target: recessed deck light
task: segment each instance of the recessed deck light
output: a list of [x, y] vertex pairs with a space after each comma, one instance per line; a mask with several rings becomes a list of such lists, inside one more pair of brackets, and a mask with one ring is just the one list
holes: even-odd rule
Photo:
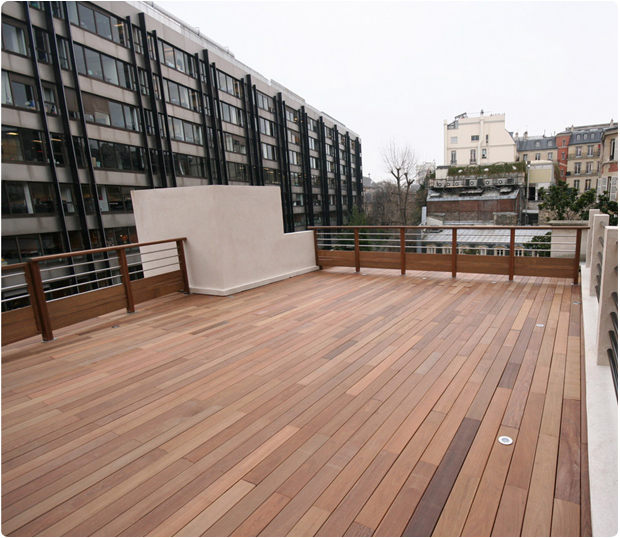
[[500, 436], [498, 439], [499, 442], [504, 445], [510, 445], [513, 443], [513, 439], [507, 436]]

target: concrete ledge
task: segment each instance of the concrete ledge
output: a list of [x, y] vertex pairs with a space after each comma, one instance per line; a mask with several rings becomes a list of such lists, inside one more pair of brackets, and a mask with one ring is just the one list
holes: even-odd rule
[[309, 267], [310, 268], [300, 270], [285, 274], [278, 275], [267, 279], [232, 288], [224, 289], [203, 288], [191, 287], [190, 285], [190, 292], [193, 293], [218, 296], [229, 296], [244, 291], [290, 278], [319, 270], [319, 266]]
[[592, 526], [593, 536], [616, 536], [618, 529], [618, 403], [616, 399], [609, 366], [597, 364], [597, 336], [598, 302], [596, 296], [590, 296], [589, 289], [585, 289], [590, 281], [590, 269], [582, 263], [582, 303], [586, 381], [587, 429]]

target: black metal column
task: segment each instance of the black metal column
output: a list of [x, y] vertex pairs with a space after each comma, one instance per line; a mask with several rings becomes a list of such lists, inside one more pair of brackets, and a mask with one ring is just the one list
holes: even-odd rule
[[310, 165], [308, 119], [307, 114], [305, 111], [305, 107], [302, 106], [299, 113], [301, 118], [300, 129], [300, 140], [302, 160], [303, 180], [304, 195], [306, 200], [305, 208], [306, 220], [306, 226], [314, 226], [314, 216], [312, 194], [312, 181]]
[[[253, 117], [254, 139], [256, 159], [258, 168], [258, 179], [260, 185], [265, 185], [263, 169], [263, 163], [261, 143], [261, 134], [260, 127], [258, 124], [260, 115], [259, 115], [257, 95], [257, 90], [255, 85], [251, 86], [253, 106]], [[251, 79], [250, 75], [247, 75], [248, 81], [248, 86], [250, 85]], [[284, 171], [280, 168], [282, 179], [284, 175]], [[281, 163], [281, 156], [278, 154], [278, 162]]]
[[282, 94], [278, 93], [277, 97], [274, 97], [274, 103], [276, 122], [276, 136], [278, 147], [278, 152], [279, 164], [281, 175], [281, 195], [283, 214], [284, 228], [286, 234], [294, 231], [294, 223], [292, 197], [290, 175], [290, 165], [285, 108], [285, 104], [282, 98]]
[[[84, 139], [84, 148], [86, 164], [92, 192], [92, 198], [98, 227], [100, 233], [102, 246], [107, 246], [105, 232], [99, 200], [96, 179], [92, 159], [92, 154], [90, 148], [88, 132], [85, 117], [83, 103], [75, 57], [74, 44], [72, 35], [67, 3], [62, 3], [65, 17], [65, 25], [69, 47], [69, 52], [76, 96], [80, 117], [80, 124]], [[67, 127], [69, 135], [71, 137], [70, 123]], [[89, 239], [88, 244], [92, 244]]]
[[335, 179], [336, 183], [335, 187], [336, 209], [337, 214], [336, 216], [337, 220], [336, 224], [340, 226], [343, 225], [342, 205], [341, 190], [341, 165], [340, 160], [341, 158], [339, 144], [340, 146], [340, 135], [337, 129], [337, 126], [334, 126], [334, 137], [335, 141], [334, 145], [335, 173]]
[[356, 165], [356, 181], [357, 203], [358, 208], [361, 213], [362, 208], [363, 178], [362, 161], [361, 150], [361, 142], [358, 136], [355, 142], [356, 147], [355, 151]]
[[[146, 123], [146, 116], [142, 100], [142, 94], [140, 88], [138, 67], [137, 64], [137, 58], [132, 27], [131, 17], [127, 15], [126, 20], [128, 30], [133, 72], [137, 87], [137, 98], [138, 108], [142, 129], [143, 139], [143, 143], [145, 150], [145, 161], [147, 169], [147, 179], [150, 187], [154, 189], [154, 178], [149, 146], [148, 133]], [[149, 61], [148, 56], [148, 48], [145, 42], [144, 52], [146, 60]]]
[[352, 187], [351, 158], [351, 141], [350, 136], [348, 131], [345, 136], [345, 144], [346, 148], [345, 152], [346, 158], [346, 166], [347, 200], [347, 205], [346, 209], [347, 213], [347, 222], [351, 215], [353, 208], [353, 191]]
[[320, 179], [321, 191], [321, 203], [323, 216], [322, 220], [322, 224], [326, 226], [330, 225], [329, 208], [328, 180], [326, 139], [325, 132], [325, 126], [322, 115], [319, 119], [319, 151], [321, 163]]
[[[154, 49], [157, 68], [157, 74], [156, 74], [160, 87], [160, 91], [162, 107], [162, 112], [164, 117], [166, 138], [169, 154], [170, 174], [171, 184], [172, 188], [177, 186], [176, 172], [174, 162], [172, 143], [170, 135], [170, 124], [167, 111], [167, 103], [165, 97], [164, 85], [161, 66], [161, 60], [159, 52], [158, 38], [155, 30], [153, 30]], [[150, 57], [149, 59], [149, 66], [150, 64]]]
[[224, 150], [221, 140], [221, 124], [219, 106], [219, 101], [216, 103], [215, 95], [214, 82], [207, 49], [203, 49], [205, 81], [207, 89], [207, 98], [209, 103], [214, 152], [217, 177], [212, 178], [214, 183], [219, 184], [227, 184], [227, 174]]
[[208, 108], [206, 105], [207, 101], [206, 102], [203, 86], [202, 76], [204, 65], [201, 61], [198, 52], [194, 56], [198, 72], [198, 81], [197, 88], [202, 108], [202, 112], [201, 116], [202, 120], [203, 140], [203, 145], [207, 163], [208, 178], [209, 184], [213, 184], [213, 174], [211, 157], [211, 153], [209, 145], [209, 133], [207, 115], [208, 117], [207, 108], [210, 110], [210, 104]]
[[[159, 172], [161, 185], [160, 186], [164, 188], [168, 186], [166, 169], [166, 165], [164, 157], [164, 150], [161, 138], [161, 127], [159, 117], [158, 108], [153, 78], [153, 73], [148, 45], [148, 34], [146, 26], [146, 20], [144, 12], [138, 14], [142, 37], [144, 45], [145, 63], [147, 75], [150, 100], [153, 118], [157, 150], [157, 155]], [[160, 96], [162, 100], [166, 97], [162, 94]], [[157, 48], [157, 43], [155, 42], [154, 47]], [[168, 130], [167, 124], [164, 129]], [[137, 82], [139, 86], [139, 78]]]
[[[36, 51], [33, 26], [31, 22], [28, 3], [24, 2], [23, 4], [28, 33], [27, 31], [30, 50], [32, 51], [31, 60], [37, 93], [38, 106], [44, 134], [44, 140], [45, 146], [49, 160], [50, 170], [56, 200], [57, 204], [57, 208], [63, 242], [68, 253], [71, 250], [64, 209], [62, 202], [62, 196], [59, 183], [51, 136], [47, 119], [45, 104]], [[67, 142], [72, 143], [72, 139]]]
[[215, 133], [215, 138], [219, 143], [219, 152], [222, 165], [222, 173], [221, 180], [222, 184], [227, 185], [229, 184], [229, 177], [225, 154], [225, 150], [224, 131], [221, 116], [221, 109], [219, 95], [219, 90], [217, 80], [217, 68], [215, 63], [213, 62], [210, 67], [210, 72], [211, 82], [210, 87], [214, 99], [216, 112], [215, 116], [217, 125]]

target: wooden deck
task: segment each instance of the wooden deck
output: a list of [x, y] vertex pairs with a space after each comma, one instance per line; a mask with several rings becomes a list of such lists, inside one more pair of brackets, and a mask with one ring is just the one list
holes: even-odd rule
[[[289, 536], [456, 536], [574, 536], [590, 534], [582, 363], [580, 288], [567, 279], [465, 275], [455, 278], [439, 273], [368, 270], [356, 275], [349, 269], [330, 269], [283, 281], [226, 298], [173, 295], [141, 305], [137, 314], [114, 313], [57, 331], [57, 340], [45, 344], [35, 339], [3, 347], [2, 396], [2, 532], [8, 536], [85, 536]], [[507, 447], [497, 441], [499, 435], [511, 436], [515, 442]]]

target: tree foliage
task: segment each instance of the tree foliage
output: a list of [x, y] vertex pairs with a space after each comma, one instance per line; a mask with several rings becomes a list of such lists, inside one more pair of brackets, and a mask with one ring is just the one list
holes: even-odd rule
[[538, 208], [547, 211], [548, 220], [581, 220], [584, 213], [587, 215], [587, 210], [593, 207], [596, 201], [596, 192], [593, 188], [580, 194], [578, 190], [569, 186], [565, 181], [560, 181], [547, 189], [543, 188], [539, 190], [539, 198], [541, 202]]
[[398, 224], [406, 225], [410, 223], [409, 207], [411, 202], [412, 188], [416, 181], [418, 172], [417, 168], [419, 160], [417, 154], [411, 147], [404, 145], [399, 145], [394, 141], [390, 141], [387, 145], [382, 148], [382, 155], [385, 171], [389, 173], [396, 187], [396, 199], [398, 207]]
[[617, 202], [610, 200], [609, 194], [606, 192], [597, 196], [595, 189], [591, 189], [580, 194], [577, 189], [568, 186], [567, 182], [561, 181], [556, 184], [551, 186], [548, 190], [543, 188], [539, 190], [539, 196], [542, 201], [538, 208], [548, 212], [548, 220], [586, 220], [589, 218], [588, 209], [598, 209], [603, 213], [610, 215], [610, 225], [616, 226], [618, 222], [618, 207]]

